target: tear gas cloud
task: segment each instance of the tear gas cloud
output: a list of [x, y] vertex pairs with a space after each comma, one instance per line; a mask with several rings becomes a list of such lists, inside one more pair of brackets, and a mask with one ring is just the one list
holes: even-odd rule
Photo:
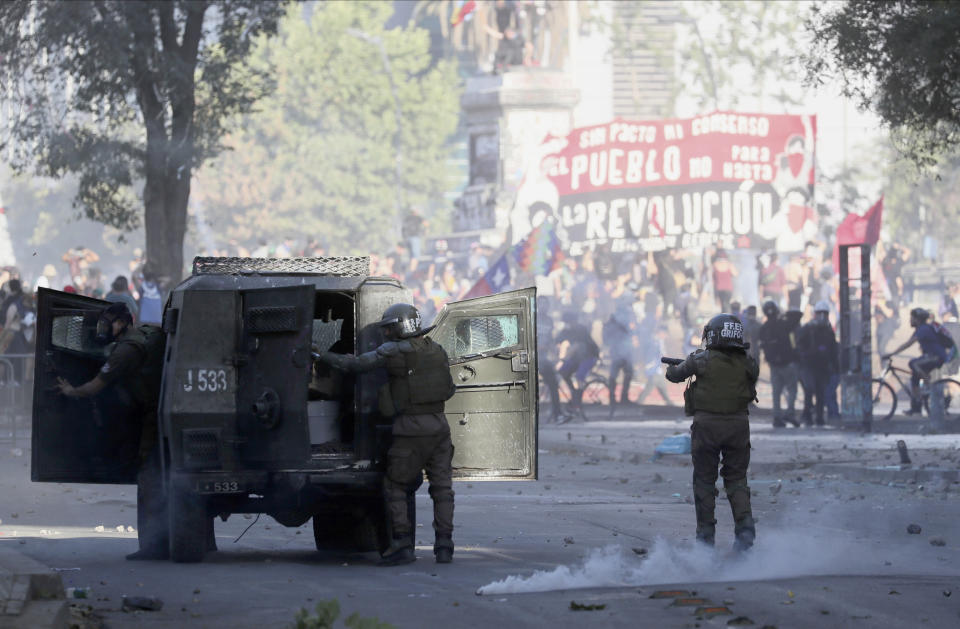
[[759, 523], [757, 543], [751, 551], [739, 556], [729, 549], [729, 528], [725, 531], [718, 525], [718, 546], [714, 549], [689, 541], [657, 538], [646, 556], [638, 556], [628, 546], [612, 545], [591, 549], [580, 563], [536, 571], [527, 575], [513, 575], [480, 587], [476, 593], [481, 595], [538, 592], [570, 589], [658, 585], [662, 584], [776, 579], [817, 575], [894, 574], [960, 574], [960, 569], [936, 560], [936, 551], [929, 546], [926, 537], [905, 535], [907, 515], [884, 518], [878, 506], [871, 509], [871, 514], [828, 513], [836, 509], [778, 518], [791, 524], [765, 528]]

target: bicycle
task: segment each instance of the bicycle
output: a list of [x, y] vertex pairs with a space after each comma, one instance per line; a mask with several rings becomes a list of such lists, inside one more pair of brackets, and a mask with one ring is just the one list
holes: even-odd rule
[[[597, 409], [606, 405], [611, 407], [607, 415], [612, 415], [612, 406], [609, 405], [610, 395], [607, 379], [598, 372], [602, 364], [602, 358], [591, 369], [582, 383], [575, 382], [572, 390], [564, 378], [557, 374], [558, 393], [561, 410], [558, 423], [566, 423], [577, 420], [587, 421], [591, 418], [596, 419], [598, 413]], [[549, 393], [541, 375], [540, 380], [540, 398], [541, 404], [550, 404]]]
[[[902, 390], [912, 402], [914, 398], [910, 380], [912, 373], [909, 369], [892, 366], [892, 359], [886, 359], [881, 376], [873, 379], [872, 392], [874, 415], [879, 417], [880, 422], [890, 420], [896, 411], [898, 399], [897, 389], [885, 380], [888, 376], [892, 376]], [[931, 391], [940, 391], [943, 397], [942, 401], [943, 417], [944, 421], [960, 419], [960, 381], [952, 378], [940, 378], [929, 384], [926, 378], [922, 380], [919, 393], [923, 410], [930, 416]]]

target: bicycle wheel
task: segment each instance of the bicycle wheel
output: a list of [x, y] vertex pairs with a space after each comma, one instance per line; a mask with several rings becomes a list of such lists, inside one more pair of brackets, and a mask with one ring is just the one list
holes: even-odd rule
[[584, 420], [593, 419], [598, 419], [609, 414], [610, 392], [606, 379], [596, 378], [587, 381], [582, 387], [581, 396], [580, 412], [583, 416]]
[[872, 379], [873, 417], [882, 421], [890, 420], [894, 414], [897, 404], [897, 399], [896, 394], [892, 386], [883, 380], [877, 379]]
[[960, 418], [960, 381], [949, 378], [943, 378], [935, 381], [931, 386], [930, 395], [924, 396], [924, 407], [929, 418], [930, 414], [930, 398], [935, 391], [940, 391], [942, 396], [942, 401], [943, 421], [950, 421]]

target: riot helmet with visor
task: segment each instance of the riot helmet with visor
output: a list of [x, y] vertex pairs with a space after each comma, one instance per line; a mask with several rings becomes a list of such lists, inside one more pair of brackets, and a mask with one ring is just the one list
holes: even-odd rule
[[728, 348], [744, 349], [748, 346], [744, 342], [743, 327], [741, 321], [732, 314], [723, 313], [715, 316], [704, 326], [702, 339], [705, 349]]

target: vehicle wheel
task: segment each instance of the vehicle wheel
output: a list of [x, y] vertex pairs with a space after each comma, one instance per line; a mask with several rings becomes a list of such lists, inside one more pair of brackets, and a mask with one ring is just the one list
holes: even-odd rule
[[169, 490], [169, 500], [168, 504], [170, 557], [174, 562], [191, 563], [202, 561], [207, 549], [207, 535], [210, 524], [206, 511], [206, 498], [192, 492], [179, 489], [171, 482]]
[[312, 517], [315, 545], [318, 551], [340, 551], [353, 549], [352, 532], [353, 519], [349, 517], [347, 513], [342, 512], [325, 512], [316, 514]]
[[895, 412], [897, 404], [897, 399], [895, 391], [891, 385], [880, 379], [872, 379], [873, 417], [881, 421], [890, 420]]
[[588, 381], [583, 385], [581, 401], [581, 413], [585, 421], [591, 419], [597, 419], [608, 415], [612, 406], [610, 403], [611, 399], [611, 392], [606, 381], [600, 378], [596, 378]]
[[943, 421], [951, 421], [960, 418], [960, 381], [949, 378], [945, 378], [935, 381], [930, 388], [930, 394], [924, 398], [924, 406], [929, 418], [930, 416], [930, 398], [937, 390], [942, 391], [942, 399]]
[[315, 545], [318, 551], [350, 551], [355, 552], [384, 551], [389, 544], [389, 540], [384, 509], [379, 500], [357, 504], [341, 510], [321, 512], [313, 516], [313, 525]]

